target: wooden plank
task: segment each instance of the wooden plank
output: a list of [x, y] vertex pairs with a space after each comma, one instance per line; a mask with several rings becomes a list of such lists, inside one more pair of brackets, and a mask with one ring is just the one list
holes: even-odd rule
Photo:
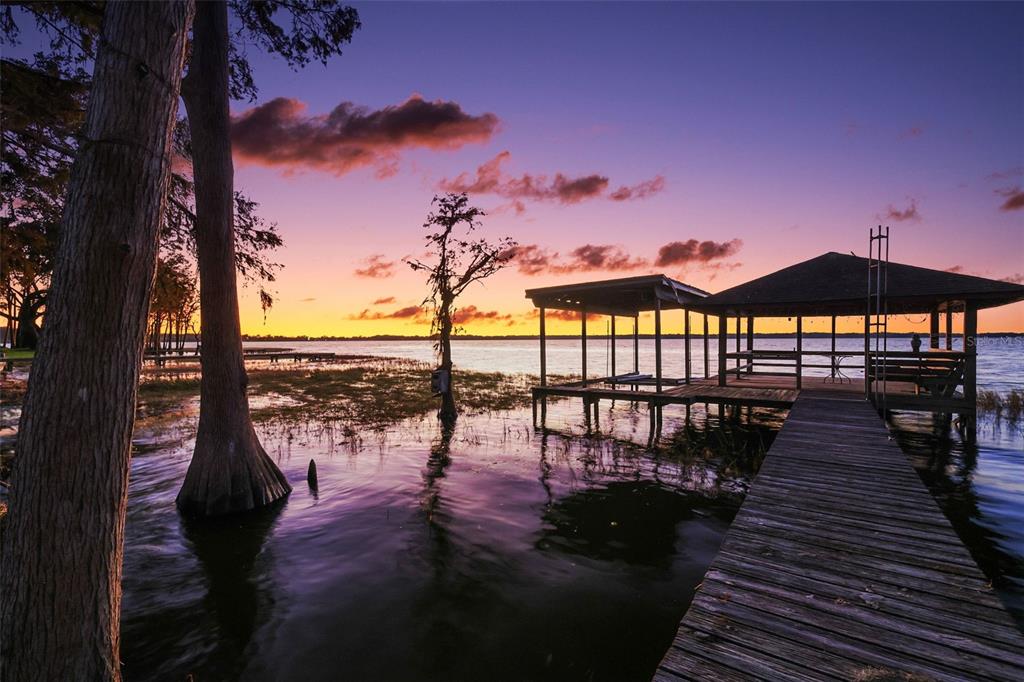
[[[662, 665], [676, 680], [714, 677], [715, 665], [759, 679], [908, 679], [912, 675], [927, 679], [1024, 679], [1024, 638], [882, 421], [859, 394], [860, 386], [851, 391], [806, 390], [800, 393], [689, 608]], [[740, 396], [774, 385], [755, 376]], [[733, 381], [715, 391], [720, 397], [737, 388]]]

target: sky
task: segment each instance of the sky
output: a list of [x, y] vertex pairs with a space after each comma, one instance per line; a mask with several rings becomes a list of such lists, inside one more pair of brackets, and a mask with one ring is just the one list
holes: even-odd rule
[[[535, 334], [538, 323], [523, 290], [548, 285], [661, 272], [712, 293], [831, 250], [866, 255], [869, 227], [890, 224], [892, 261], [1024, 282], [1024, 3], [911, 4], [375, 3], [357, 5], [363, 25], [340, 57], [293, 72], [282, 60], [249, 48], [259, 98], [232, 103], [236, 186], [260, 203], [261, 216], [278, 224], [284, 240], [273, 308], [264, 316], [255, 289], [243, 289], [242, 324], [246, 334], [368, 335], [426, 333], [430, 323], [419, 309], [427, 287], [402, 259], [424, 255], [423, 223], [435, 193], [464, 189], [486, 213], [479, 237], [513, 237], [520, 245], [508, 268], [466, 291], [459, 302], [465, 333]], [[1024, 303], [979, 313], [980, 331], [1024, 331]], [[552, 320], [548, 333], [576, 333], [579, 322]], [[927, 328], [924, 318], [900, 318], [890, 328]], [[757, 326], [759, 331], [792, 330], [792, 323], [782, 319]], [[858, 330], [861, 323], [852, 319], [840, 329]]]

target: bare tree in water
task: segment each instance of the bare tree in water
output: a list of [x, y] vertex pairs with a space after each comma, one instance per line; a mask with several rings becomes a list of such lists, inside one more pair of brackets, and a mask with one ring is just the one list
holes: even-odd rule
[[414, 259], [405, 261], [413, 270], [426, 272], [430, 293], [423, 303], [430, 307], [432, 319], [432, 333], [438, 335], [437, 348], [440, 356], [440, 367], [448, 373], [447, 385], [441, 394], [442, 404], [439, 416], [443, 422], [450, 425], [458, 417], [454, 397], [451, 344], [456, 299], [471, 284], [491, 276], [507, 265], [516, 245], [514, 240], [505, 236], [493, 244], [484, 239], [472, 239], [472, 233], [482, 225], [478, 219], [486, 214], [479, 208], [470, 205], [466, 193], [449, 193], [442, 196], [435, 196], [432, 202], [433, 208], [423, 226], [429, 232], [425, 239], [429, 255], [436, 258], [436, 263], [430, 264]]

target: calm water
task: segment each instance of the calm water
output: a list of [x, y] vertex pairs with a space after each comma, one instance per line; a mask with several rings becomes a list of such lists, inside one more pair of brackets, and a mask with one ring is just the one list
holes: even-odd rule
[[[354, 441], [314, 424], [261, 429], [261, 438], [296, 488], [285, 504], [256, 518], [191, 527], [174, 510], [174, 498], [190, 457], [192, 441], [186, 429], [139, 435], [132, 473], [125, 556], [122, 651], [126, 679], [180, 679], [192, 672], [198, 680], [423, 679], [648, 680], [668, 644], [693, 591], [711, 560], [784, 413], [759, 411], [725, 427], [696, 410], [688, 433], [656, 455], [614, 438], [584, 437], [579, 405], [566, 401], [550, 407], [549, 420], [562, 434], [534, 434], [527, 410], [463, 419], [453, 434], [442, 434], [434, 417], [404, 423], [384, 434], [366, 434]], [[645, 439], [647, 413], [619, 404], [600, 415], [605, 433]], [[317, 495], [304, 482], [309, 457], [317, 459], [320, 483]], [[682, 411], [667, 415], [666, 431], [684, 429]]]
[[[745, 412], [722, 423], [696, 406], [688, 426], [679, 407], [667, 407], [662, 449], [645, 451], [647, 414], [623, 404], [602, 403], [601, 438], [585, 435], [579, 403], [567, 400], [549, 408], [548, 435], [533, 432], [528, 410], [462, 418], [454, 433], [442, 434], [432, 416], [411, 420], [382, 433], [369, 432], [348, 438], [338, 424], [282, 424], [259, 427], [262, 441], [296, 488], [287, 502], [254, 518], [194, 526], [180, 520], [173, 503], [193, 446], [194, 417], [136, 433], [125, 550], [122, 655], [127, 680], [183, 679], [191, 672], [197, 680], [428, 679], [591, 680], [649, 679], [785, 414], [769, 410]], [[982, 418], [976, 446], [964, 446], [955, 430], [920, 415], [895, 415], [901, 444], [1019, 621], [1024, 623], [1024, 424]], [[536, 373], [538, 365], [537, 341], [457, 341], [454, 356], [462, 368]], [[980, 348], [980, 385], [1004, 391], [1024, 387], [1020, 340], [984, 338]], [[269, 343], [265, 345], [432, 360], [430, 343], [418, 342]], [[549, 372], [578, 375], [578, 341], [551, 341]], [[682, 375], [682, 341], [665, 341], [665, 375]], [[593, 339], [589, 348], [591, 374], [605, 372], [607, 341]], [[316, 494], [304, 482], [309, 458], [317, 460], [321, 484]], [[757, 348], [793, 348], [793, 339], [757, 339]], [[653, 367], [653, 342], [641, 341], [641, 370]], [[623, 342], [617, 351], [623, 366], [632, 365], [631, 343]], [[694, 343], [694, 374], [704, 373], [699, 343]], [[856, 339], [839, 339], [840, 349], [860, 350]], [[828, 339], [810, 339], [804, 347], [825, 349]]]

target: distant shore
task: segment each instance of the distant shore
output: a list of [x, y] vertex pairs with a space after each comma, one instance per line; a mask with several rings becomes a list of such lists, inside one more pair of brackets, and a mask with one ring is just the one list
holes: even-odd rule
[[[422, 335], [382, 335], [360, 336], [317, 336], [251, 335], [243, 335], [243, 341], [252, 342], [309, 342], [332, 341], [434, 341], [437, 337]], [[539, 335], [456, 335], [452, 339], [462, 341], [521, 340], [539, 340]], [[979, 337], [1024, 337], [1024, 332], [987, 332], [978, 334]], [[794, 338], [796, 333], [755, 333], [755, 338]], [[549, 334], [545, 336], [549, 340], [560, 340], [579, 339], [579, 334]], [[827, 332], [804, 332], [803, 338], [830, 338], [831, 334]], [[836, 338], [863, 338], [863, 332], [836, 333]], [[914, 332], [894, 333], [888, 334], [889, 338], [911, 338]], [[588, 339], [608, 339], [608, 334], [588, 333]], [[662, 339], [684, 339], [684, 334], [662, 334]], [[616, 335], [620, 339], [632, 338], [631, 332]], [[653, 334], [639, 334], [640, 339], [655, 339]], [[703, 334], [694, 332], [691, 338], [700, 338]], [[923, 339], [928, 333], [918, 333]], [[718, 334], [709, 334], [713, 338]], [[196, 340], [190, 337], [190, 341]]]

